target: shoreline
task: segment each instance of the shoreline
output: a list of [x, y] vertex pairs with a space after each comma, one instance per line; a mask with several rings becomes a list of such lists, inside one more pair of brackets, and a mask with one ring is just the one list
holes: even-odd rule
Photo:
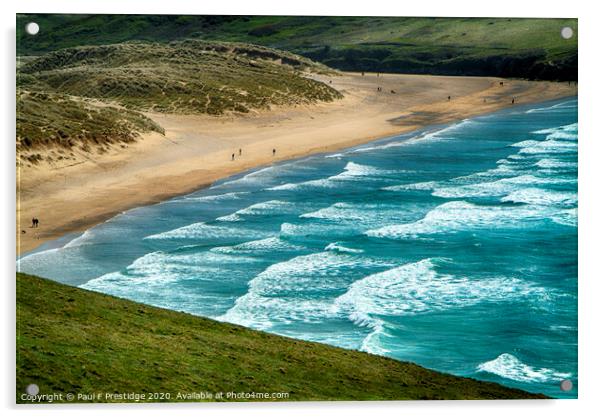
[[[511, 107], [511, 98], [517, 98], [516, 105], [536, 103], [577, 95], [577, 88], [563, 83], [500, 79], [488, 77], [462, 77], [399, 75], [385, 74], [381, 76], [345, 73], [338, 77], [319, 77], [342, 92], [345, 97], [335, 102], [258, 112], [245, 116], [212, 117], [200, 115], [147, 114], [166, 129], [166, 135], [154, 134], [145, 135], [133, 145], [101, 155], [81, 155], [81, 161], [62, 167], [44, 165], [18, 170], [17, 223], [17, 258], [67, 234], [82, 232], [127, 210], [156, 203], [208, 187], [218, 180], [278, 162], [347, 148], [436, 125], [445, 124]], [[40, 218], [40, 229], [29, 228], [29, 220], [34, 216]], [[380, 92], [376, 92], [376, 84], [384, 86]], [[233, 162], [229, 157], [231, 153], [235, 153]], [[273, 157], [271, 149], [277, 149]]]

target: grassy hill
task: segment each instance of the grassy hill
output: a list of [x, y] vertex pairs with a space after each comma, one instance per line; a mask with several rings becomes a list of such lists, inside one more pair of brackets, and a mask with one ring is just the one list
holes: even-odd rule
[[[341, 17], [275, 16], [162, 16], [140, 15], [19, 15], [17, 21], [18, 53], [22, 55], [38, 54], [63, 47], [121, 42], [132, 39], [167, 42], [177, 39], [190, 38], [254, 43], [290, 51], [317, 60], [334, 68], [345, 70], [464, 75], [488, 75], [548, 79], [573, 80], [577, 78], [577, 19], [461, 18]], [[35, 38], [24, 33], [24, 25], [31, 20], [41, 24], [41, 32]], [[563, 26], [571, 26], [576, 34], [569, 41], [559, 35]]]
[[[134, 42], [62, 49], [20, 61], [17, 75], [17, 127], [18, 149], [27, 163], [33, 164], [42, 158], [70, 159], [70, 147], [77, 146], [86, 152], [92, 147], [101, 152], [113, 144], [130, 142], [143, 132], [153, 131], [162, 132], [162, 128], [139, 112], [146, 111], [219, 115], [229, 112], [246, 113], [255, 109], [267, 109], [272, 106], [308, 104], [340, 98], [341, 94], [330, 86], [307, 77], [307, 73], [332, 73], [331, 68], [285, 51], [239, 43], [211, 42], [196, 40], [186, 40], [160, 44], [156, 43]], [[39, 149], [57, 146], [56, 157], [40, 154]]]
[[148, 306], [22, 274], [17, 274], [17, 356], [16, 389], [17, 402], [23, 402], [21, 396], [28, 384], [35, 383], [40, 387], [40, 393], [143, 393], [156, 392], [171, 393], [170, 401], [187, 401], [176, 397], [178, 392], [235, 392], [289, 393], [288, 397], [275, 400], [361, 400], [539, 398], [544, 397], [503, 386], [431, 371], [414, 364], [354, 351], [282, 337], [204, 318]]

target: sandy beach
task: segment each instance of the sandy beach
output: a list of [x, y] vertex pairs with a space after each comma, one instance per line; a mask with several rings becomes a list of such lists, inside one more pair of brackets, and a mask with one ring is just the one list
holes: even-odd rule
[[[146, 114], [165, 128], [165, 136], [155, 133], [144, 136], [126, 148], [116, 147], [103, 155], [79, 154], [78, 161], [64, 166], [43, 164], [30, 168], [20, 168], [17, 173], [17, 255], [34, 249], [43, 243], [69, 233], [84, 230], [130, 208], [158, 202], [173, 196], [193, 191], [224, 177], [256, 167], [309, 154], [337, 150], [391, 135], [412, 131], [428, 125], [447, 123], [511, 106], [513, 97], [517, 105], [576, 95], [578, 90], [574, 84], [477, 77], [460, 77], [376, 74], [343, 73], [339, 76], [320, 76], [321, 80], [340, 91], [345, 97], [332, 103], [275, 109], [243, 115], [233, 115], [217, 117], [193, 115]], [[30, 228], [33, 216], [40, 220], [39, 228]]]

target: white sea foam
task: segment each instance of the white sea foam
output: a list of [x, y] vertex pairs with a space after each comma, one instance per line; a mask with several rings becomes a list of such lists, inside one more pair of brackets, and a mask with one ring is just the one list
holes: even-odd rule
[[398, 173], [399, 171], [381, 169], [374, 167], [353, 162], [348, 162], [341, 173], [326, 178], [307, 181], [299, 183], [287, 183], [269, 188], [268, 190], [295, 190], [309, 188], [335, 188], [340, 186], [343, 182], [359, 180], [368, 177], [376, 177], [391, 174]]
[[232, 214], [217, 218], [216, 220], [230, 222], [239, 221], [243, 219], [242, 216], [263, 215], [286, 214], [296, 212], [295, 207], [292, 203], [286, 201], [274, 200], [262, 202], [253, 204], [245, 208], [239, 210]]
[[239, 227], [233, 227], [217, 225], [211, 225], [204, 222], [200, 222], [172, 230], [148, 236], [143, 239], [152, 240], [179, 239], [207, 239], [226, 238], [230, 239], [251, 238], [257, 238], [267, 235], [259, 231], [252, 230]]
[[62, 247], [65, 248], [70, 248], [83, 245], [88, 240], [93, 236], [93, 234], [92, 230], [86, 230], [85, 232], [67, 243]]
[[363, 253], [364, 251], [360, 249], [355, 249], [346, 247], [337, 243], [330, 243], [325, 247], [325, 251], [332, 251], [344, 253], [357, 254]]
[[250, 192], [228, 192], [228, 193], [200, 196], [186, 196], [179, 198], [167, 201], [164, 203], [180, 203], [203, 202], [208, 202], [226, 200], [233, 200], [240, 199], [244, 195]]
[[300, 215], [300, 218], [305, 218], [326, 219], [336, 221], [360, 221], [365, 219], [366, 215], [365, 213], [361, 211], [354, 205], [342, 202], [338, 202], [328, 207], [320, 209], [316, 211]]
[[169, 291], [169, 286], [173, 283], [178, 283], [188, 277], [194, 277], [199, 280], [213, 280], [215, 275], [223, 271], [223, 265], [236, 266], [246, 266], [257, 261], [253, 258], [236, 255], [218, 254], [210, 252], [194, 253], [169, 253], [158, 251], [141, 256], [125, 268], [125, 272], [115, 272], [109, 273], [87, 282], [82, 287], [91, 290], [109, 290], [112, 295], [121, 292], [143, 292], [152, 289], [165, 293]]
[[572, 123], [574, 124], [565, 125], [558, 127], [543, 129], [535, 131], [532, 132], [535, 134], [542, 134], [546, 135], [551, 134], [555, 134], [559, 132], [563, 132], [574, 133], [578, 132], [578, 124], [576, 123]]
[[477, 367], [477, 371], [491, 373], [511, 380], [523, 382], [557, 382], [571, 377], [571, 373], [564, 373], [548, 368], [536, 368], [522, 362], [516, 357], [507, 353], [503, 353], [495, 359], [481, 364]]
[[232, 246], [220, 247], [214, 247], [209, 251], [224, 253], [235, 253], [246, 252], [254, 254], [262, 252], [285, 251], [299, 251], [305, 249], [305, 247], [287, 242], [277, 237], [269, 237], [262, 239], [249, 241]]
[[547, 301], [550, 297], [545, 289], [522, 280], [502, 277], [487, 279], [472, 279], [437, 273], [432, 259], [425, 259], [418, 262], [406, 264], [398, 267], [368, 276], [353, 283], [345, 294], [337, 298], [335, 305], [338, 310], [349, 311], [356, 322], [361, 325], [372, 322], [371, 315], [414, 315], [426, 312], [444, 310], [452, 308], [473, 305], [484, 301], [499, 302], [510, 299], [527, 298], [535, 298], [539, 301]]
[[276, 191], [281, 190], [294, 190], [298, 188], [299, 188], [300, 183], [287, 183], [279, 185], [267, 189]]
[[480, 206], [463, 201], [451, 201], [443, 204], [430, 211], [423, 219], [412, 223], [391, 225], [377, 229], [367, 230], [366, 235], [376, 237], [399, 239], [428, 234], [447, 233], [452, 233], [468, 229], [491, 228], [519, 228], [524, 227], [526, 223], [540, 220], [557, 212], [556, 209], [538, 206], [503, 207], [493, 206]]
[[557, 213], [552, 216], [552, 220], [557, 223], [563, 225], [577, 227], [578, 223], [578, 208], [572, 208], [561, 211]]
[[432, 259], [425, 259], [418, 262], [406, 264], [386, 271], [370, 275], [353, 283], [346, 292], [335, 300], [333, 311], [337, 313], [345, 312], [356, 325], [372, 328], [373, 332], [363, 341], [362, 349], [376, 353], [386, 352], [379, 343], [379, 339], [386, 333], [386, 322], [380, 317], [384, 315], [393, 316], [415, 315], [427, 312], [440, 311], [473, 305], [483, 302], [502, 302], [521, 298], [536, 299], [538, 304], [550, 298], [545, 289], [515, 278], [498, 277], [489, 279], [471, 279], [437, 273]]
[[550, 324], [549, 329], [556, 332], [565, 332], [576, 331], [577, 329], [578, 328], [574, 326], [556, 325], [551, 325]]
[[559, 131], [549, 134], [546, 138], [546, 140], [571, 140], [571, 141], [575, 140], [579, 137], [578, 136], [576, 132]]
[[447, 139], [445, 135], [446, 134], [470, 124], [478, 123], [477, 121], [470, 119], [464, 119], [463, 121], [435, 131], [423, 133], [404, 140], [387, 142], [383, 144], [377, 144], [363, 147], [350, 151], [353, 153], [361, 153], [370, 151], [387, 149], [408, 146], [420, 142], [430, 141], [430, 142]]
[[539, 177], [529, 174], [525, 174], [519, 176], [504, 178], [491, 182], [486, 182], [456, 186], [436, 188], [431, 195], [446, 198], [484, 197], [497, 196], [501, 196], [523, 188], [527, 185], [563, 184], [574, 183], [575, 179], [570, 179], [546, 177]]
[[536, 162], [535, 165], [537, 167], [550, 169], [551, 168], [577, 168], [578, 164], [576, 162], [566, 161], [561, 160], [552, 158], [543, 158]]
[[577, 143], [550, 139], [551, 140], [539, 141], [534, 141], [538, 143], [520, 149], [518, 154], [556, 154], [577, 153]]
[[438, 183], [434, 181], [426, 181], [428, 182], [423, 182], [399, 185], [383, 187], [382, 190], [393, 191], [419, 190], [431, 190], [436, 187]]
[[249, 282], [249, 289], [246, 294], [237, 299], [236, 303], [228, 312], [217, 319], [238, 324], [266, 329], [277, 323], [281, 324], [294, 322], [317, 323], [333, 317], [332, 306], [332, 299], [317, 296], [329, 291], [346, 289], [349, 280], [344, 271], [351, 271], [359, 266], [382, 265], [387, 264], [347, 254], [326, 251], [297, 257], [270, 266]]
[[510, 146], [520, 148], [530, 147], [538, 145], [542, 141], [532, 140], [526, 140], [511, 144]]
[[269, 188], [267, 190], [275, 191], [290, 190], [295, 190], [311, 188], [323, 188], [328, 189], [337, 187], [337, 183], [333, 181], [329, 178], [322, 178], [324, 179], [319, 179], [307, 181], [299, 183], [287, 183]]
[[531, 113], [548, 112], [550, 111], [567, 109], [571, 108], [575, 108], [577, 104], [577, 102], [573, 100], [574, 101], [569, 101], [560, 103], [550, 106], [539, 108], [535, 108], [527, 110], [525, 113]]
[[577, 193], [571, 192], [563, 192], [543, 189], [541, 188], [524, 188], [511, 193], [501, 199], [502, 202], [508, 202], [523, 203], [539, 205], [560, 205], [564, 206], [569, 205], [575, 205], [577, 202]]
[[251, 172], [241, 177], [226, 181], [220, 184], [220, 186], [233, 184], [246, 183], [255, 183], [265, 181], [265, 178], [272, 175], [277, 168], [275, 167], [281, 168], [281, 166], [269, 166]]
[[352, 223], [366, 225], [376, 225], [400, 219], [400, 215], [403, 214], [398, 206], [394, 206], [381, 204], [372, 204], [368, 203], [356, 204], [341, 202], [337, 202], [331, 206], [300, 215], [300, 218], [313, 219], [319, 219], [337, 222], [341, 224], [346, 223]]
[[348, 162], [344, 168], [343, 172], [333, 176], [329, 177], [330, 180], [341, 181], [352, 180], [358, 178], [372, 176], [378, 176], [386, 174], [391, 174], [397, 171], [380, 169], [375, 167], [356, 163], [352, 162]]

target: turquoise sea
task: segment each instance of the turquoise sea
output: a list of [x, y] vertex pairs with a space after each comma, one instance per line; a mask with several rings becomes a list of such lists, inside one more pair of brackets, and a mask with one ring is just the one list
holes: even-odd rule
[[[265, 167], [220, 181], [211, 187], [155, 205], [130, 210], [77, 236], [68, 236], [18, 260], [19, 270], [78, 286], [166, 308], [206, 316], [296, 338], [326, 343], [415, 362], [426, 367], [560, 397], [577, 398], [577, 98], [512, 108], [489, 115], [384, 139], [341, 152], [309, 157]], [[560, 391], [560, 381], [570, 379], [575, 387], [569, 392]]]

